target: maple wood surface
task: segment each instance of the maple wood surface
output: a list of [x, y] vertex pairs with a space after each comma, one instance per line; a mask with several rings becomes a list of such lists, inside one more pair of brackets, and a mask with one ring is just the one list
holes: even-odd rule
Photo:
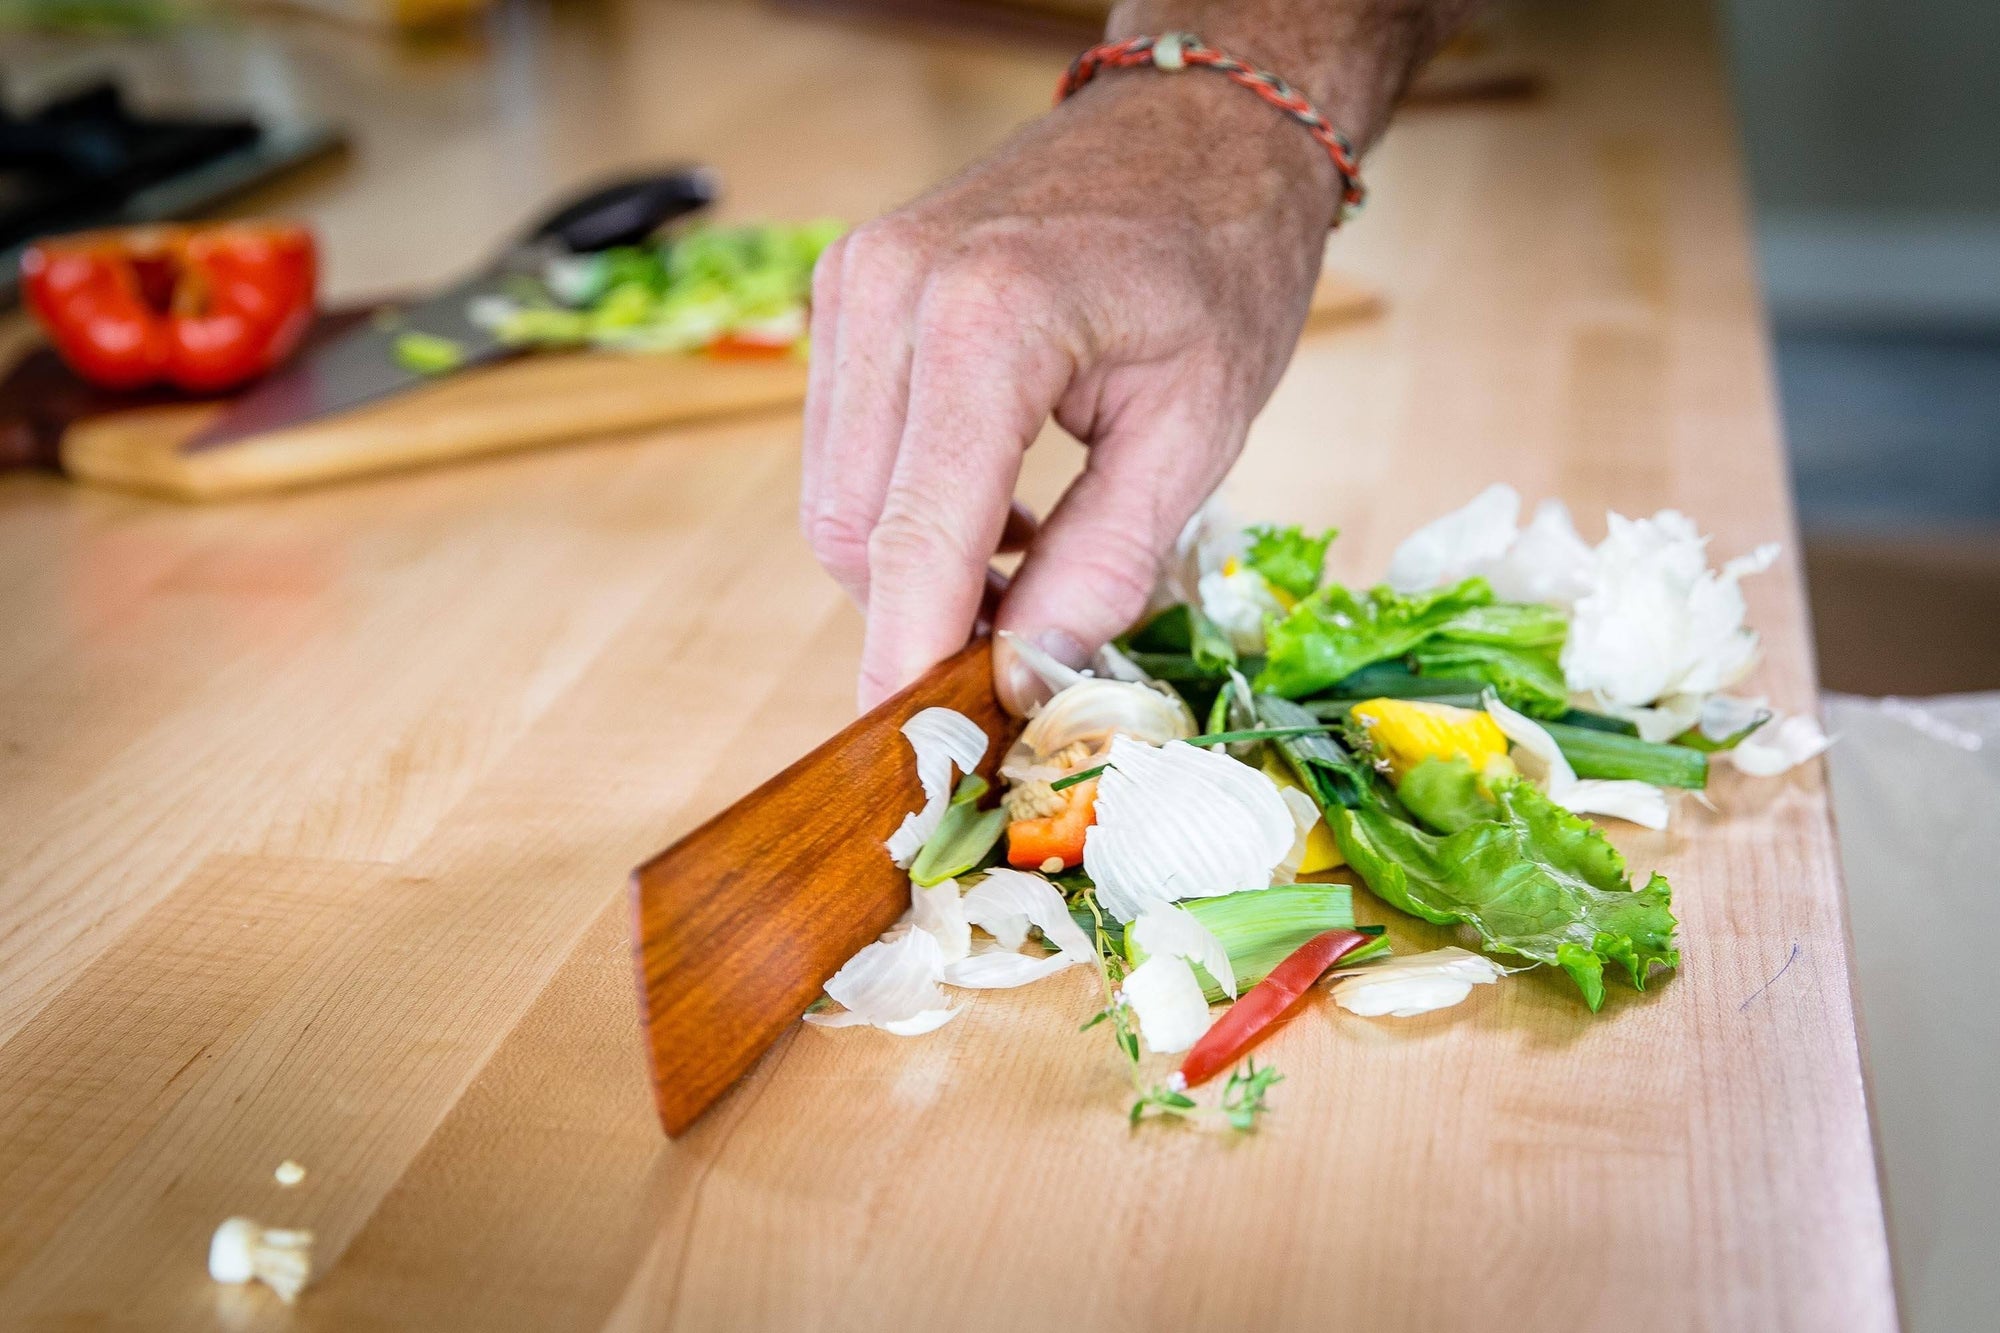
[[[793, 1026], [743, 1083], [677, 1142], [660, 1133], [634, 1005], [627, 873], [851, 721], [858, 620], [796, 535], [797, 423], [764, 420], [647, 434], [215, 509], [180, 507], [17, 473], [0, 486], [0, 1328], [564, 1329], [1249, 1328], [1885, 1329], [1895, 1322], [1827, 805], [1817, 766], [1778, 783], [1716, 782], [1717, 814], [1683, 801], [1670, 833], [1614, 830], [1637, 869], [1671, 876], [1687, 965], [1642, 997], [1621, 986], [1593, 1018], [1561, 976], [1523, 974], [1419, 1020], [1363, 1020], [1315, 1003], [1264, 1048], [1286, 1075], [1255, 1138], [1124, 1125], [1128, 1085], [1080, 969], [1021, 991], [964, 994], [965, 1012], [926, 1038]], [[1519, 11], [1512, 39], [1548, 76], [1536, 101], [1410, 116], [1372, 160], [1369, 210], [1333, 242], [1334, 262], [1388, 294], [1382, 319], [1307, 337], [1229, 485], [1241, 513], [1340, 526], [1331, 573], [1370, 578], [1409, 528], [1498, 479], [1571, 500], [1592, 535], [1605, 506], [1695, 514], [1723, 557], [1776, 537], [1788, 554], [1746, 590], [1768, 651], [1750, 689], [1809, 708], [1815, 685], [1736, 157], [1712, 28], [1701, 6], [1555, 0]], [[284, 202], [322, 226], [336, 297], [441, 280], [563, 187], [669, 156], [714, 162], [738, 216], [867, 215], [950, 171], [1045, 105], [1059, 56], [780, 16], [743, 5], [559, 5], [548, 22], [493, 29], [493, 77], [526, 100], [505, 116], [443, 72], [321, 24], [282, 26], [317, 88], [345, 94], [365, 151]], [[315, 1230], [319, 1275], [296, 1308], [206, 1279], [206, 1237], [230, 1213]], [[1077, 466], [1078, 450], [1052, 436], [1030, 454], [1024, 495], [1045, 505]], [[1361, 898], [1406, 950], [1440, 937]], [[285, 1191], [271, 1170], [290, 1157], [310, 1174]]]

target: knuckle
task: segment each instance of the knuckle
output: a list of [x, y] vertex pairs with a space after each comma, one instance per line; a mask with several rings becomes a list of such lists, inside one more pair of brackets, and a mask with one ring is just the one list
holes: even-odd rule
[[822, 566], [838, 574], [864, 573], [868, 565], [870, 536], [866, 527], [847, 512], [817, 508], [802, 510], [801, 524], [810, 548]]
[[892, 215], [866, 224], [843, 238], [842, 265], [843, 285], [864, 289], [909, 282], [924, 267], [926, 250], [920, 228], [898, 216]]
[[851, 239], [850, 235], [844, 234], [833, 241], [823, 250], [815, 263], [812, 280], [814, 303], [824, 306], [830, 305], [839, 284], [847, 247]]
[[1137, 615], [1151, 595], [1158, 572], [1160, 554], [1146, 538], [1124, 527], [1105, 527], [1092, 534], [1089, 542], [1080, 545], [1070, 576], [1071, 585], [1100, 604], [1107, 623], [1122, 623]]
[[894, 574], [898, 572], [947, 568], [967, 563], [973, 559], [963, 536], [945, 523], [914, 508], [898, 508], [885, 513], [866, 539], [867, 564], [871, 572]]
[[1010, 312], [1034, 305], [1043, 296], [1039, 276], [1032, 263], [1008, 245], [988, 244], [959, 255], [939, 268], [930, 280], [925, 293], [925, 313], [929, 320], [944, 324], [1006, 322]]

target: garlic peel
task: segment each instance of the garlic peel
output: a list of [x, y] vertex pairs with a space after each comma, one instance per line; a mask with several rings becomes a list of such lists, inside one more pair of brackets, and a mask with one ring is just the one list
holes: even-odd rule
[[1120, 735], [1155, 745], [1196, 735], [1195, 719], [1181, 698], [1166, 688], [1126, 681], [1085, 676], [1055, 695], [1032, 716], [1002, 764], [1001, 775], [1016, 783], [1049, 781], [1097, 762], [1115, 737]]

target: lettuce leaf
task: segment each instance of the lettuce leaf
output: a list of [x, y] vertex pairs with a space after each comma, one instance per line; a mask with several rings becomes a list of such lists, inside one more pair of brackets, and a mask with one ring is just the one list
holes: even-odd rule
[[1428, 828], [1440, 834], [1454, 834], [1478, 822], [1498, 820], [1500, 816], [1498, 802], [1484, 789], [1470, 763], [1463, 759], [1429, 759], [1420, 762], [1404, 776], [1397, 793], [1406, 809]]
[[1536, 603], [1492, 602], [1473, 607], [1456, 615], [1439, 630], [1439, 638], [1466, 644], [1483, 644], [1522, 650], [1539, 648], [1560, 651], [1567, 635], [1568, 618], [1560, 608]]
[[1326, 586], [1300, 602], [1284, 619], [1271, 623], [1268, 634], [1267, 659], [1255, 682], [1256, 689], [1294, 699], [1328, 688], [1368, 664], [1406, 655], [1464, 612], [1493, 602], [1492, 590], [1483, 578], [1471, 578], [1450, 587], [1404, 596], [1382, 584], [1359, 596], [1338, 584]]
[[1558, 660], [1567, 632], [1567, 617], [1559, 608], [1538, 604], [1497, 602], [1463, 611], [1411, 652], [1411, 660], [1419, 674], [1473, 680], [1492, 685], [1509, 705], [1536, 718], [1553, 719], [1567, 711], [1568, 689]]
[[1338, 534], [1338, 529], [1329, 529], [1317, 537], [1309, 537], [1297, 526], [1280, 528], [1266, 525], [1253, 525], [1245, 530], [1250, 542], [1245, 559], [1266, 581], [1298, 600], [1309, 596], [1320, 586], [1326, 550]]
[[1460, 642], [1441, 634], [1414, 649], [1410, 657], [1420, 675], [1474, 681], [1493, 686], [1507, 704], [1535, 718], [1550, 720], [1562, 717], [1569, 710], [1566, 685], [1555, 651], [1535, 648], [1512, 648], [1490, 644]]
[[1492, 785], [1493, 818], [1462, 822], [1471, 811], [1460, 791], [1455, 801], [1433, 790], [1418, 793], [1431, 818], [1463, 826], [1442, 837], [1369, 806], [1329, 811], [1329, 822], [1344, 856], [1377, 896], [1398, 909], [1440, 925], [1468, 923], [1481, 935], [1489, 952], [1513, 954], [1562, 967], [1577, 984], [1592, 1012], [1603, 1005], [1605, 965], [1617, 963], [1641, 991], [1653, 969], [1678, 966], [1669, 883], [1656, 873], [1642, 889], [1633, 889], [1622, 857], [1595, 826], [1559, 808], [1523, 779], [1504, 779]]

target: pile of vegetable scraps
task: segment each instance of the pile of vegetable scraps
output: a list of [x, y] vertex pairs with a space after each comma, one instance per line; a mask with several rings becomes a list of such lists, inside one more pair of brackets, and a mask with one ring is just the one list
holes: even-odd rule
[[[1762, 700], [1729, 694], [1757, 659], [1739, 583], [1776, 559], [1771, 546], [1710, 569], [1705, 538], [1677, 511], [1633, 521], [1612, 513], [1603, 542], [1585, 544], [1560, 502], [1545, 502], [1524, 528], [1515, 491], [1497, 485], [1402, 543], [1382, 584], [1360, 591], [1322, 581], [1331, 532], [1236, 526], [1211, 505], [1184, 532], [1146, 621], [1079, 672], [1017, 642], [1053, 693], [1000, 761], [998, 797], [977, 773], [991, 740], [963, 714], [927, 708], [904, 725], [926, 800], [886, 844], [913, 884], [906, 917], [840, 968], [806, 1021], [823, 1026], [869, 1025], [905, 1037], [934, 1031], [958, 1013], [951, 991], [1021, 986], [1078, 965], [1099, 973], [1104, 1004], [1083, 1026], [1109, 1029], [1133, 1076], [1132, 1121], [1158, 1115], [1251, 1129], [1280, 1075], [1244, 1057], [1267, 1029], [1330, 975], [1332, 1003], [1359, 1017], [1407, 1017], [1452, 1006], [1519, 969], [1561, 968], [1593, 1013], [1605, 1004], [1607, 970], [1638, 989], [1679, 962], [1669, 882], [1657, 873], [1640, 884], [1590, 815], [1666, 828], [1675, 790], [1702, 790], [1715, 763], [1769, 777], [1817, 755], [1829, 743], [1810, 717], [1779, 718]], [[1350, 885], [1309, 880], [1343, 868], [1387, 908], [1463, 932], [1465, 946], [1396, 955], [1383, 924], [1358, 925]], [[1146, 1052], [1183, 1057], [1169, 1078], [1148, 1080]], [[1219, 1098], [1205, 1106], [1192, 1091], [1227, 1071]]]

